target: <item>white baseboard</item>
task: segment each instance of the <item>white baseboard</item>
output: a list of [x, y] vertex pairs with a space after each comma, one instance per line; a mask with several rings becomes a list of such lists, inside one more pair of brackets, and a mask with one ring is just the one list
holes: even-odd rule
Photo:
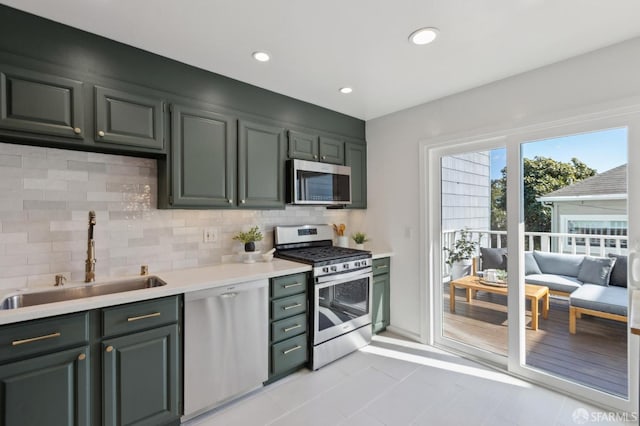
[[404, 329], [392, 325], [388, 325], [386, 329], [390, 332], [394, 333], [412, 340], [420, 343], [424, 343], [422, 340], [420, 335], [414, 332]]

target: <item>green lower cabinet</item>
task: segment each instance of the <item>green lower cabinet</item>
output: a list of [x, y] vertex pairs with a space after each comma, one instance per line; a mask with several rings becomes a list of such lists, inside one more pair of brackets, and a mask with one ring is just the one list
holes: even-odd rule
[[306, 273], [294, 274], [270, 279], [270, 340], [269, 380], [265, 383], [270, 383], [288, 375], [305, 366], [308, 360], [308, 342], [307, 283], [308, 277]]
[[373, 259], [373, 284], [372, 307], [372, 326], [374, 334], [384, 330], [390, 323], [390, 258]]
[[82, 426], [90, 424], [89, 395], [90, 359], [88, 346], [76, 348], [22, 360], [0, 366], [0, 426], [7, 426], [63, 426], [75, 425]]
[[107, 339], [102, 342], [103, 354], [103, 425], [161, 425], [176, 422], [180, 416], [179, 382], [180, 378], [179, 362], [180, 352], [178, 324], [166, 326], [111, 339]]

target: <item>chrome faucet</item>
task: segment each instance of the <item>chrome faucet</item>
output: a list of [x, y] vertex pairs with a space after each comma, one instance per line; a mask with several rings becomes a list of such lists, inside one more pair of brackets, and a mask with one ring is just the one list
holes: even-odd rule
[[95, 243], [93, 234], [94, 232], [94, 227], [96, 223], [96, 216], [95, 211], [89, 211], [89, 217], [88, 240], [87, 257], [85, 271], [85, 282], [90, 282], [95, 281], [95, 265], [96, 261], [95, 256]]

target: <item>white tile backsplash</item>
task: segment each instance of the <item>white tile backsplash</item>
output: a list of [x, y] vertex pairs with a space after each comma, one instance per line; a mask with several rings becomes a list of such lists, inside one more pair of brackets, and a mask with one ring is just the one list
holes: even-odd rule
[[[152, 159], [0, 143], [0, 289], [51, 286], [56, 273], [64, 273], [70, 281], [83, 281], [87, 246], [88, 210], [96, 211], [97, 223], [95, 229], [97, 278], [137, 274], [141, 264], [148, 264], [152, 273], [214, 264], [231, 260], [243, 246], [231, 238], [238, 231], [258, 225], [266, 237], [257, 245], [258, 249], [265, 250], [273, 246], [272, 230], [275, 225], [292, 225], [304, 223], [345, 223], [350, 234], [350, 219], [359, 218], [360, 213], [346, 210], [330, 210], [320, 207], [287, 206], [286, 210], [157, 210], [157, 162]], [[215, 228], [218, 238], [214, 243], [202, 243], [202, 234], [205, 227]]]

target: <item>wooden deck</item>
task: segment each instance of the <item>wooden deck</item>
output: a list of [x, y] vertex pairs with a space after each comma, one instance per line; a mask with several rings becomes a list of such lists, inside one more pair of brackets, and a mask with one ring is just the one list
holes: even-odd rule
[[[539, 328], [536, 332], [527, 327], [526, 334], [526, 361], [528, 365], [567, 379], [613, 394], [627, 397], [627, 324], [583, 315], [577, 322], [577, 334], [571, 335], [568, 329], [568, 300], [552, 297], [548, 320], [539, 318]], [[456, 314], [449, 312], [449, 287], [447, 283], [443, 288], [444, 296], [444, 304], [443, 332], [444, 336], [496, 353], [506, 355], [507, 349], [507, 302], [505, 296], [480, 292], [471, 305], [466, 303], [464, 289], [456, 290]], [[527, 303], [527, 326], [530, 321], [530, 311]]]

